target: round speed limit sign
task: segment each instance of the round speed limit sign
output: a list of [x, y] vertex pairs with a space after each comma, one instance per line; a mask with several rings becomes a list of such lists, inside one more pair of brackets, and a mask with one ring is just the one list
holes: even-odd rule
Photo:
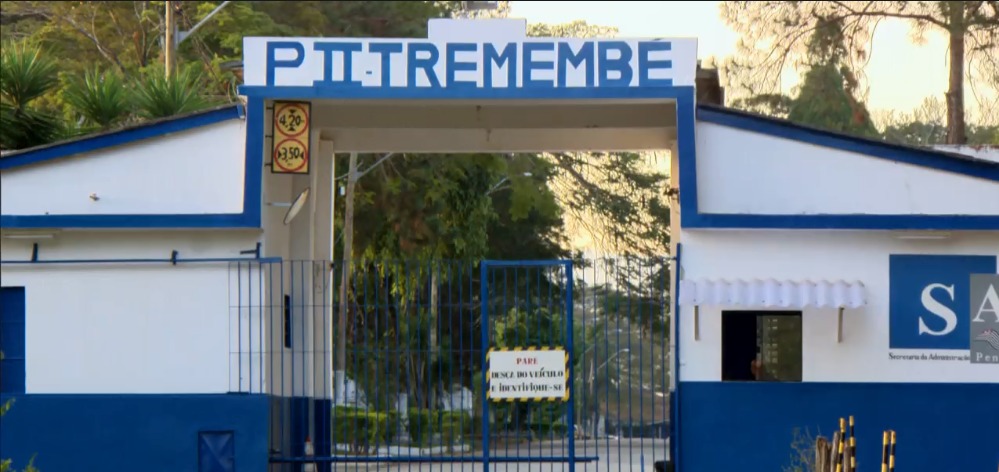
[[289, 173], [299, 172], [305, 169], [308, 162], [308, 151], [304, 143], [294, 138], [287, 138], [282, 141], [275, 147], [274, 154], [274, 163], [281, 171]]
[[297, 137], [308, 129], [309, 119], [308, 113], [303, 106], [296, 103], [283, 103], [276, 105], [279, 107], [275, 116], [275, 125], [277, 133], [287, 137]]

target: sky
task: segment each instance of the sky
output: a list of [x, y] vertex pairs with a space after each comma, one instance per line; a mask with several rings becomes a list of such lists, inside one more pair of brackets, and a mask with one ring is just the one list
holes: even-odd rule
[[[734, 54], [739, 36], [722, 21], [719, 10], [720, 2], [673, 1], [669, 2], [595, 1], [571, 2], [535, 1], [511, 1], [511, 17], [526, 18], [529, 23], [564, 23], [582, 19], [591, 24], [618, 27], [620, 37], [696, 37], [698, 41], [698, 57], [703, 60], [711, 56], [720, 59]], [[869, 84], [867, 103], [873, 114], [882, 109], [909, 112], [920, 106], [926, 97], [934, 96], [943, 102], [943, 95], [947, 88], [947, 45], [943, 34], [931, 33], [924, 44], [914, 45], [910, 39], [910, 29], [907, 23], [900, 21], [885, 21], [879, 26], [873, 41], [873, 53], [864, 70]], [[970, 90], [966, 90], [966, 109], [972, 114], [978, 109]]]

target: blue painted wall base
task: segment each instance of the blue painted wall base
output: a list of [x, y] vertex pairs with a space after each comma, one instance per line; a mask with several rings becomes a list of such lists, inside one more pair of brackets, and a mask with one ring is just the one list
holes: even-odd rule
[[83, 395], [29, 394], [1, 397], [2, 402], [13, 397], [15, 403], [0, 423], [0, 457], [13, 458], [15, 470], [19, 470], [34, 456], [34, 464], [42, 471], [84, 471], [139, 470], [153, 472], [199, 471], [199, 431], [234, 431], [235, 469], [241, 472], [264, 472], [268, 470], [268, 425], [269, 403], [266, 396], [238, 394], [198, 395]]
[[679, 387], [682, 391], [680, 435], [683, 439], [681, 448], [682, 472], [738, 470], [749, 472], [775, 472], [790, 464], [795, 428], [831, 439], [841, 417], [854, 416], [859, 470], [880, 470], [882, 430], [893, 429], [897, 432], [896, 469], [907, 471], [993, 471], [999, 466], [999, 410], [994, 401], [999, 397], [999, 384], [859, 383], [820, 383], [682, 382]]

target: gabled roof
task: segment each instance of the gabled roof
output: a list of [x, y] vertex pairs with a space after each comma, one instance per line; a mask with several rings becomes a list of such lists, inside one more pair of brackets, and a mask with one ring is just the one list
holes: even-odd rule
[[697, 120], [752, 132], [875, 157], [999, 182], [999, 163], [962, 154], [921, 147], [902, 145], [829, 131], [763, 115], [712, 105], [699, 104], [697, 108]]
[[[822, 229], [857, 230], [999, 230], [999, 214], [883, 214], [849, 213], [809, 214], [709, 213], [700, 211], [697, 196], [697, 156], [690, 143], [686, 149], [680, 144], [680, 198], [682, 226], [687, 229], [777, 229], [810, 230]], [[881, 159], [992, 182], [999, 182], [999, 162], [941, 150], [901, 145], [819, 129], [761, 115], [712, 105], [702, 104], [696, 106], [697, 122], [714, 124], [742, 131], [860, 155], [873, 159]]]
[[[250, 153], [245, 153], [245, 172], [242, 177], [242, 211], [221, 213], [159, 213], [153, 212], [130, 214], [107, 213], [67, 214], [0, 214], [0, 228], [36, 229], [43, 228], [258, 228], [260, 224], [260, 169], [263, 164]], [[65, 162], [82, 155], [81, 162], [89, 163], [100, 161], [101, 156], [110, 154], [127, 155], [129, 150], [113, 149], [119, 146], [151, 140], [232, 120], [243, 121], [246, 117], [244, 106], [236, 104], [217, 107], [192, 113], [143, 123], [129, 127], [4, 154], [0, 161], [0, 172], [5, 172], [4, 178], [17, 178], [17, 169], [61, 159]], [[241, 139], [251, 140], [253, 145], [262, 147], [262, 105], [256, 112], [256, 120], [246, 119], [248, 131]], [[58, 171], [57, 166], [53, 166], [53, 171]], [[230, 128], [229, 132], [237, 132]]]
[[246, 115], [242, 105], [235, 105], [226, 105], [182, 115], [144, 122], [136, 125], [105, 132], [93, 134], [27, 149], [5, 152], [0, 159], [0, 171], [72, 156], [93, 151], [166, 135], [234, 119], [240, 119]]

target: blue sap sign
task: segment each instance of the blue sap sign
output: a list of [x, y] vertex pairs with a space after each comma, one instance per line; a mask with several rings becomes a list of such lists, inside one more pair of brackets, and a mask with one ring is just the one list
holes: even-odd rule
[[997, 256], [935, 255], [891, 255], [889, 272], [890, 284], [889, 316], [890, 320], [889, 347], [897, 349], [936, 349], [965, 350], [969, 349], [970, 278], [973, 273], [995, 274], [997, 270]]
[[615, 39], [611, 40], [527, 38], [491, 42], [393, 39], [262, 38], [244, 37], [244, 83], [251, 87], [289, 87], [331, 89], [516, 89], [693, 86], [696, 67], [696, 41], [692, 39], [642, 40]]

